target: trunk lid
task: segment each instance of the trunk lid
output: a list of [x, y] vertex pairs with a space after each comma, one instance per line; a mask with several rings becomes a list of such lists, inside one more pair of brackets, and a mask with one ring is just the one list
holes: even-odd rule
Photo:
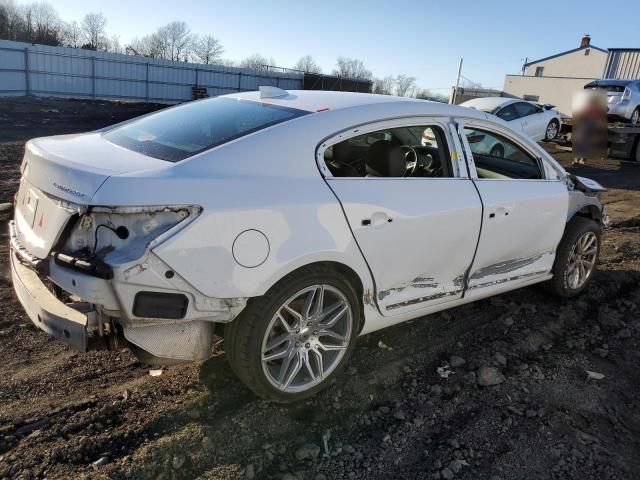
[[89, 133], [40, 138], [29, 141], [26, 145], [22, 168], [22, 177], [16, 200], [15, 218], [17, 239], [22, 246], [33, 255], [41, 259], [47, 256], [57, 241], [69, 220], [74, 214], [81, 213], [101, 186], [110, 176], [150, 169], [166, 168], [173, 164], [136, 153], [117, 146], [103, 139], [101, 133]]

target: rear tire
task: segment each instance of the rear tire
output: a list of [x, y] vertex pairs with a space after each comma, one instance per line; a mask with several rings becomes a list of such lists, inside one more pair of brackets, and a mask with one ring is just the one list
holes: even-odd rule
[[553, 276], [548, 285], [555, 294], [564, 298], [569, 298], [577, 295], [583, 291], [591, 280], [600, 253], [601, 235], [601, 228], [596, 222], [588, 218], [576, 216], [568, 223], [563, 237], [558, 247], [552, 272]]
[[361, 309], [355, 289], [345, 278], [332, 269], [324, 266], [311, 266], [290, 274], [275, 285], [264, 296], [253, 298], [238, 317], [225, 327], [225, 350], [232, 369], [241, 381], [258, 396], [279, 403], [290, 403], [305, 399], [327, 387], [330, 382], [340, 374], [353, 350], [359, 330]]
[[640, 123], [640, 107], [636, 107], [636, 108], [633, 112], [630, 119], [630, 123], [634, 125]]

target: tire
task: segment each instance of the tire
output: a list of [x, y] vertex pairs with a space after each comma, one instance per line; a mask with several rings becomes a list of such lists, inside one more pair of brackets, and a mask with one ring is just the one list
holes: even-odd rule
[[[259, 397], [278, 403], [292, 403], [312, 396], [328, 386], [342, 371], [355, 345], [360, 326], [361, 308], [355, 289], [345, 278], [333, 269], [323, 266], [311, 266], [292, 273], [280, 281], [263, 296], [253, 298], [238, 317], [225, 327], [225, 350], [232, 369], [241, 381]], [[309, 302], [307, 311], [316, 312], [298, 320], [290, 311], [304, 312]], [[325, 327], [335, 315], [336, 319], [332, 335], [327, 334]], [[322, 314], [337, 305], [343, 305], [327, 315], [323, 318]], [[271, 361], [263, 361], [263, 353], [275, 358]], [[324, 303], [318, 308], [317, 298], [323, 298]], [[277, 357], [283, 353], [290, 352], [288, 358]], [[344, 340], [336, 340], [334, 334], [338, 335]], [[271, 343], [277, 347], [268, 348]], [[319, 375], [321, 368], [325, 374]], [[298, 372], [293, 374], [299, 364]]]
[[554, 140], [557, 136], [559, 132], [560, 127], [559, 122], [555, 119], [554, 119], [550, 121], [545, 130], [545, 141], [549, 141]]
[[[558, 247], [552, 272], [553, 276], [549, 283], [550, 289], [557, 295], [564, 298], [569, 298], [580, 294], [590, 282], [599, 257], [601, 241], [601, 228], [596, 222], [588, 218], [576, 216], [568, 223], [563, 237]], [[585, 239], [595, 239], [595, 253], [589, 255], [589, 260], [592, 264], [581, 282], [574, 282], [576, 275], [581, 275], [582, 270], [576, 265], [576, 254], [580, 249], [579, 243]], [[585, 252], [590, 252], [593, 245], [593, 243], [584, 249]]]
[[497, 158], [504, 158], [504, 147], [499, 144], [495, 144], [491, 149], [489, 153], [490, 156]]
[[631, 117], [629, 120], [629, 122], [633, 125], [638, 125], [636, 124], [640, 123], [640, 107], [636, 107], [636, 108], [631, 115]]

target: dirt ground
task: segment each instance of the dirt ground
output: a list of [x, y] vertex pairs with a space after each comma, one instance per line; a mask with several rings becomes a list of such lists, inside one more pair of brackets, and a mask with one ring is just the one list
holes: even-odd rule
[[[309, 401], [289, 407], [273, 405], [256, 398], [233, 377], [222, 353], [204, 363], [165, 368], [161, 376], [154, 376], [127, 351], [78, 354], [33, 327], [14, 297], [9, 276], [6, 223], [0, 235], [0, 478], [287, 479], [575, 479], [639, 479], [640, 470], [640, 165], [606, 159], [578, 169], [611, 189], [604, 195], [613, 221], [605, 233], [600, 268], [587, 291], [577, 299], [563, 302], [536, 287], [520, 290], [392, 327], [360, 338], [349, 368], [329, 389]], [[31, 137], [95, 129], [158, 107], [60, 100], [0, 100], [0, 202], [10, 201], [16, 190], [24, 142]], [[479, 387], [478, 373], [482, 367], [497, 367], [499, 385]], [[571, 154], [552, 145], [549, 150], [566, 166]], [[435, 370], [448, 364], [455, 373], [442, 379]], [[605, 375], [600, 380], [587, 379], [587, 369]]]

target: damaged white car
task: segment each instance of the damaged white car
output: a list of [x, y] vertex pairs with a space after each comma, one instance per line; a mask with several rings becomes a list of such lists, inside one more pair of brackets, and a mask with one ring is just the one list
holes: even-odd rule
[[[240, 379], [258, 395], [281, 403], [305, 398], [323, 388], [342, 369], [359, 335], [506, 291], [544, 281], [564, 298], [578, 294], [588, 283], [599, 255], [601, 230], [607, 219], [598, 195], [604, 189], [595, 182], [571, 176], [538, 145], [492, 115], [467, 108], [397, 97], [335, 92], [287, 91], [271, 88], [193, 102], [154, 113], [99, 132], [34, 139], [27, 143], [13, 221], [10, 225], [12, 274], [15, 290], [29, 317], [40, 329], [80, 350], [127, 344], [143, 362], [157, 364], [206, 359], [215, 333], [223, 334], [228, 360]], [[507, 147], [501, 157], [475, 149], [470, 137], [494, 138]]]

